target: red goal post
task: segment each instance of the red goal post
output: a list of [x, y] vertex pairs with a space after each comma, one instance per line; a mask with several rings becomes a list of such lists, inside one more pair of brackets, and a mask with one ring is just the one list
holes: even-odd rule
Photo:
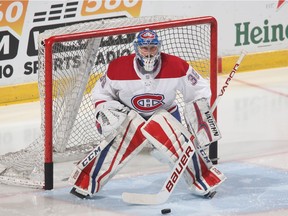
[[[217, 22], [215, 18], [210, 16], [193, 18], [185, 18], [161, 16], [126, 18], [109, 19], [74, 25], [48, 31], [39, 36], [39, 89], [42, 114], [41, 126], [42, 136], [29, 146], [29, 157], [39, 154], [43, 154], [44, 166], [44, 171], [41, 167], [41, 158], [33, 161], [30, 169], [34, 177], [36, 172], [43, 176], [43, 183], [36, 184], [48, 190], [53, 188], [53, 157], [58, 154], [57, 158], [68, 156], [68, 161], [71, 154], [80, 151], [84, 155], [91, 150], [91, 146], [98, 145], [103, 137], [97, 134], [95, 127], [95, 119], [93, 111], [93, 105], [89, 97], [89, 93], [99, 78], [105, 71], [106, 66], [110, 61], [119, 56], [133, 53], [133, 43], [136, 33], [146, 28], [155, 30], [163, 42], [161, 51], [179, 56], [188, 62], [204, 77], [210, 80], [212, 94], [211, 105], [216, 100], [217, 94]], [[217, 159], [217, 143], [212, 143], [209, 153], [210, 159]], [[31, 186], [35, 183], [34, 179], [30, 182], [14, 180], [12, 182]], [[179, 95], [180, 111], [185, 107]], [[18, 159], [28, 161], [22, 152]], [[10, 181], [12, 177], [4, 177], [0, 175], [0, 179]], [[14, 163], [6, 157], [4, 164]], [[217, 114], [215, 109], [214, 113], [215, 119]]]

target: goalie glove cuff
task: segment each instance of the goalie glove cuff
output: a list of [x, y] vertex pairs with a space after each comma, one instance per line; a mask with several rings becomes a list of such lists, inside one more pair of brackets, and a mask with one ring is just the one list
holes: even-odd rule
[[104, 135], [106, 137], [112, 133], [117, 130], [126, 118], [127, 116], [127, 114], [122, 112], [123, 111], [111, 110], [107, 109], [105, 110], [99, 111], [96, 116], [96, 126], [99, 133]]

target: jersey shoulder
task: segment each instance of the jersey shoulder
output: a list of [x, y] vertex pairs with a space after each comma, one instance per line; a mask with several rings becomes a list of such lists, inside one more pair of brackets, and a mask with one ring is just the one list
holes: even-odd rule
[[162, 65], [161, 69], [159, 73], [156, 77], [157, 78], [177, 78], [185, 76], [188, 70], [189, 66], [189, 64], [184, 60], [179, 57], [172, 55], [164, 53], [161, 53]]
[[116, 59], [112, 60], [109, 64], [106, 76], [111, 80], [134, 80], [139, 79], [139, 78], [136, 73], [133, 66], [133, 62], [135, 55], [136, 54], [132, 54], [127, 56], [122, 56]]

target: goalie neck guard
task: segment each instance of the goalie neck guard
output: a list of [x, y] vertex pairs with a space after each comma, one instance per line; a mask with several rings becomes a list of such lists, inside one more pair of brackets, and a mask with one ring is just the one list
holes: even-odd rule
[[138, 34], [134, 42], [134, 47], [138, 64], [139, 67], [140, 65], [140, 71], [143, 73], [155, 72], [160, 64], [160, 56], [161, 42], [158, 38], [158, 36], [155, 31], [149, 29], [145, 29]]

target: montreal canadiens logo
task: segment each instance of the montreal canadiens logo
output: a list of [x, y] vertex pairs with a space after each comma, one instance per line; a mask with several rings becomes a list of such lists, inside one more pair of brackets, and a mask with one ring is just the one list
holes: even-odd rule
[[151, 39], [151, 40], [155, 38], [155, 34], [154, 34], [150, 32], [145, 32], [141, 34], [140, 37], [144, 39]]
[[137, 95], [132, 98], [132, 104], [135, 109], [141, 112], [152, 112], [156, 110], [164, 104], [163, 99], [164, 101], [164, 95], [156, 94], [143, 94], [141, 95]]

